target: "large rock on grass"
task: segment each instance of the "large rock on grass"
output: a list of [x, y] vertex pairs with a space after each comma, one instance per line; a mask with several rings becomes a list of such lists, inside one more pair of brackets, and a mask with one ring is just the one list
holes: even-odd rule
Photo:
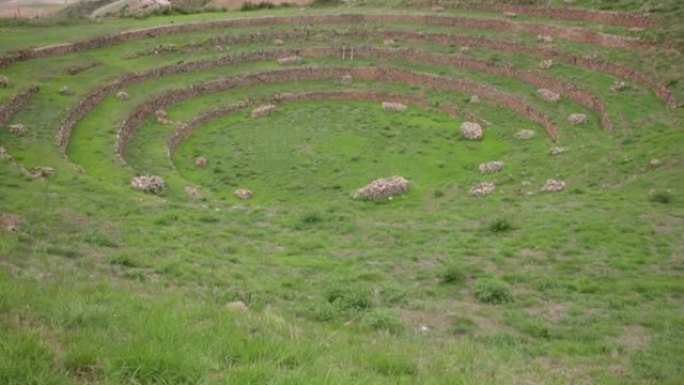
[[482, 128], [479, 123], [471, 122], [463, 122], [460, 127], [460, 131], [463, 137], [470, 140], [481, 140], [483, 137], [483, 132]]
[[353, 196], [354, 199], [369, 200], [386, 200], [391, 199], [395, 196], [402, 194], [409, 190], [410, 184], [408, 180], [400, 176], [393, 176], [391, 177], [378, 179], [358, 190], [357, 190]]
[[145, 192], [154, 194], [162, 192], [166, 188], [166, 184], [164, 180], [159, 176], [153, 176], [141, 175], [143, 176], [138, 176], [132, 179], [131, 184], [135, 189]]

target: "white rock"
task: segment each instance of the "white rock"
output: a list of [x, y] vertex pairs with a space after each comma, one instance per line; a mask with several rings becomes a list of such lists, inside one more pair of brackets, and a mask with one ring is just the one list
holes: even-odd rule
[[471, 122], [463, 122], [460, 127], [460, 131], [463, 137], [470, 140], [481, 140], [483, 137], [483, 132], [482, 128], [479, 123]]

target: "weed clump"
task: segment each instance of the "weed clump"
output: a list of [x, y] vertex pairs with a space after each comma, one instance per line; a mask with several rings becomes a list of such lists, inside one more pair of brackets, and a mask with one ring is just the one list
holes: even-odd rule
[[497, 218], [491, 222], [488, 226], [489, 231], [493, 233], [501, 233], [510, 231], [514, 229], [512, 222], [507, 218]]
[[499, 304], [513, 301], [513, 296], [509, 286], [504, 282], [494, 279], [480, 279], [476, 284], [474, 290], [474, 295], [477, 300], [484, 303]]
[[325, 296], [327, 302], [345, 310], [363, 310], [371, 308], [373, 304], [373, 294], [371, 288], [355, 285], [337, 285], [328, 289]]
[[395, 312], [384, 309], [377, 309], [364, 315], [364, 316], [361, 322], [361, 326], [368, 329], [388, 332], [391, 334], [398, 334], [402, 332], [404, 328], [404, 326], [399, 317]]
[[448, 262], [443, 268], [440, 272], [439, 276], [442, 283], [447, 284], [463, 283], [466, 279], [466, 275], [464, 271], [463, 267], [460, 263], [454, 262]]
[[666, 191], [653, 191], [650, 193], [650, 197], [649, 199], [654, 202], [665, 204], [668, 204], [672, 202], [674, 198], [672, 194], [670, 192]]

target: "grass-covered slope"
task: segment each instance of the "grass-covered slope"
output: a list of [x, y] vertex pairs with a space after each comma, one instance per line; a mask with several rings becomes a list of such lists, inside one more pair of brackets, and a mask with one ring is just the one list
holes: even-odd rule
[[[0, 69], [11, 83], [0, 90], [0, 117], [7, 117], [0, 134], [0, 384], [680, 384], [684, 379], [684, 279], [683, 116], [681, 108], [669, 108], [647, 84], [627, 80], [627, 90], [609, 90], [621, 78], [570, 59], [539, 70], [544, 51], [625, 65], [666, 86], [677, 101], [683, 100], [681, 54], [659, 41], [648, 52], [559, 39], [544, 44], [533, 34], [422, 23], [350, 23], [274, 24], [208, 29], [138, 39], [100, 48], [17, 61]], [[390, 1], [368, 8], [358, 1], [343, 7], [216, 13], [74, 22], [50, 26], [7, 22], [0, 34], [0, 52], [87, 39], [128, 29], [243, 17], [352, 13], [449, 15], [477, 19], [511, 20], [496, 12], [449, 8], [439, 13]], [[506, 76], [505, 67], [571, 82], [597, 96], [614, 126], [606, 131], [594, 110], [564, 95], [558, 103], [543, 102], [528, 80]], [[371, 68], [477, 83], [497, 92], [473, 103], [472, 94], [412, 78], [307, 78], [303, 73], [359, 73]], [[572, 27], [646, 39], [676, 28], [665, 16], [661, 25], [639, 33], [620, 26], [519, 15], [510, 22]], [[276, 51], [303, 52], [302, 63], [286, 67], [273, 60], [224, 61], [132, 80], [131, 74], [227, 57]], [[351, 199], [355, 190], [378, 178], [400, 174], [411, 182], [410, 191], [380, 203]], [[560, 135], [557, 144], [522, 109], [517, 111], [491, 95], [508, 95], [548, 119]], [[427, 38], [435, 34], [482, 37], [529, 49], [496, 50], [491, 44], [464, 47], [456, 40]], [[168, 187], [157, 195], [133, 190], [131, 178], [142, 173], [162, 176]], [[350, 57], [352, 48], [373, 47], [394, 52], [424, 50], [426, 57]], [[492, 69], [427, 62], [428, 53], [485, 61]], [[386, 112], [370, 94], [414, 101], [405, 112]], [[167, 122], [144, 108], [162, 95], [173, 98], [192, 88], [197, 94], [164, 102]], [[485, 137], [479, 141], [464, 140], [458, 126], [471, 119], [482, 123]], [[100, 88], [128, 78], [79, 113], [73, 109]], [[194, 128], [169, 152], [169, 141], [201, 115], [213, 117]], [[13, 96], [34, 84], [41, 89], [6, 115]], [[123, 122], [134, 122], [123, 154], [115, 153]], [[286, 101], [313, 92], [348, 95], [338, 99]], [[496, 183], [493, 194], [474, 197], [469, 190], [480, 182]], [[251, 110], [266, 103], [278, 104], [274, 114], [253, 119]], [[477, 167], [488, 161], [504, 161], [502, 171], [483, 175]], [[565, 181], [565, 190], [555, 193], [541, 191], [548, 178]], [[55, 140], [67, 120], [76, 117], [62, 149]], [[421, 37], [387, 39], [388, 31], [425, 32]], [[339, 49], [332, 55], [303, 54], [315, 46]], [[570, 113], [586, 113], [587, 122], [577, 125], [567, 120]], [[244, 201], [234, 194], [236, 189], [250, 189], [255, 197]], [[37, 176], [36, 166], [48, 166], [55, 172]], [[231, 81], [236, 85], [213, 90], [208, 85]], [[517, 137], [524, 128], [536, 133], [530, 140]], [[577, 1], [577, 7], [608, 8], [604, 5]], [[197, 157], [207, 158], [207, 167], [196, 167]], [[228, 113], [214, 113], [233, 105], [243, 106]], [[566, 150], [558, 156], [548, 154], [554, 146]]]

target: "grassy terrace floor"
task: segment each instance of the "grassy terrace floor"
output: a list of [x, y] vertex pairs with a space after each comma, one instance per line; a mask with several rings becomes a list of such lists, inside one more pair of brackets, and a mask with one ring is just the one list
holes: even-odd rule
[[[441, 54], [460, 55], [461, 46], [408, 40], [386, 43], [381, 37], [327, 36], [333, 30], [404, 30], [490, 37], [537, 47], [536, 36], [415, 24], [356, 24], [247, 27], [201, 31], [140, 40], [104, 48], [18, 63], [0, 69], [14, 84], [0, 90], [0, 105], [23, 88], [36, 83], [42, 89], [0, 129], [0, 144], [14, 159], [0, 161], [0, 384], [577, 384], [679, 385], [684, 382], [684, 126], [682, 108], [669, 109], [645, 86], [631, 83], [624, 92], [611, 92], [615, 77], [558, 62], [543, 74], [589, 89], [602, 100], [615, 128], [606, 132], [592, 111], [565, 97], [557, 105], [540, 101], [534, 87], [518, 80], [455, 67], [400, 59], [305, 57], [300, 67], [397, 68], [480, 82], [523, 100], [552, 119], [562, 139], [554, 145], [539, 125], [487, 99], [470, 104], [470, 94], [394, 82], [331, 79], [266, 83], [193, 97], [165, 107], [172, 124], [161, 124], [150, 114], [130, 138], [125, 165], [117, 160], [113, 147], [121, 123], [139, 106], [168, 90], [254, 73], [284, 69], [271, 60], [198, 70], [148, 80], [122, 88], [131, 98], [121, 101], [112, 93], [76, 123], [66, 154], [61, 154], [54, 139], [69, 109], [88, 92], [131, 72], [232, 54], [316, 46], [361, 46], [420, 49]], [[312, 8], [121, 19], [47, 26], [0, 24], [0, 52], [83, 39], [133, 28], [246, 16], [349, 13], [427, 13], [384, 0], [371, 7]], [[310, 100], [279, 105], [275, 113], [255, 120], [249, 107], [199, 126], [169, 158], [165, 148], [173, 132], [200, 114], [241, 101], [267, 101], [283, 94], [314, 91], [375, 91], [422, 98], [428, 107], [410, 105], [405, 113], [386, 113], [377, 102], [350, 100]], [[648, 53], [555, 40], [553, 50], [625, 63], [668, 85], [678, 100], [683, 100], [681, 53], [660, 49]], [[351, 199], [353, 192], [378, 177], [406, 176], [412, 188], [405, 194], [377, 203]], [[513, 21], [572, 26], [628, 36], [662, 37], [677, 31], [667, 16], [660, 27], [642, 32], [593, 23], [518, 16]], [[277, 44], [270, 40], [215, 46], [212, 39], [249, 33], [295, 30], [321, 31], [321, 35]], [[536, 72], [540, 57], [471, 47], [469, 57]], [[160, 174], [169, 186], [160, 195], [137, 192], [129, 184], [135, 174]], [[486, 121], [483, 141], [467, 141], [458, 132], [468, 113]], [[497, 184], [493, 195], [472, 197], [470, 188], [481, 181]], [[482, 18], [503, 17], [492, 12], [450, 10], [442, 14]], [[496, 160], [506, 162], [501, 172], [480, 174], [478, 164]], [[540, 190], [548, 178], [565, 181], [566, 189], [556, 194]], [[26, 174], [35, 166], [54, 167], [54, 175], [35, 179]], [[178, 51], [130, 57], [160, 45], [176, 44]], [[588, 114], [587, 123], [573, 126], [566, 118], [575, 111]], [[233, 194], [236, 188], [252, 189], [255, 198], [243, 201]], [[74, 76], [65, 72], [70, 66], [100, 63]], [[537, 135], [526, 140], [515, 137], [521, 129], [533, 129]], [[10, 133], [9, 124], [25, 123], [26, 134]], [[448, 104], [462, 112], [451, 117], [439, 109]], [[208, 168], [195, 167], [197, 156], [208, 158]], [[548, 154], [557, 144], [566, 150], [558, 156]], [[61, 86], [68, 86], [75, 94], [59, 95]], [[186, 187], [194, 187], [201, 197], [188, 196]], [[637, 6], [621, 0], [622, 11]]]

